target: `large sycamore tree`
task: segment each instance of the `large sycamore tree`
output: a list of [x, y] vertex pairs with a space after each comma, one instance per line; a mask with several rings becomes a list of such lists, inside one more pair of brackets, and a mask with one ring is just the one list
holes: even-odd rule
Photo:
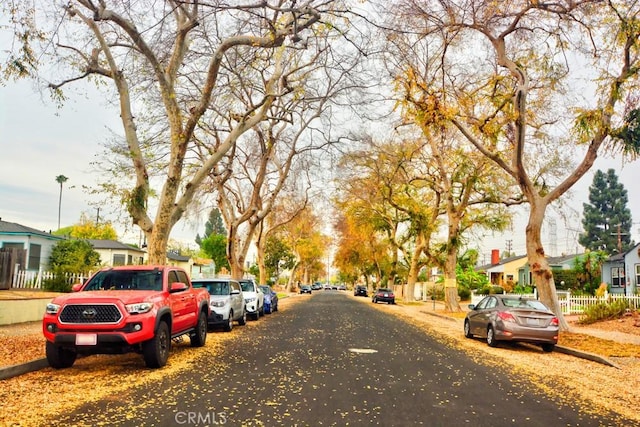
[[[519, 186], [530, 207], [526, 236], [527, 256], [541, 300], [550, 306], [560, 319], [562, 330], [569, 326], [561, 314], [551, 269], [547, 261], [541, 239], [541, 228], [547, 207], [568, 191], [591, 167], [601, 150], [616, 149], [616, 140], [636, 133], [636, 107], [639, 61], [638, 53], [640, 29], [638, 14], [640, 3], [624, 1], [514, 1], [504, 2], [471, 0], [462, 2], [405, 0], [396, 10], [403, 29], [417, 31], [430, 41], [428, 54], [432, 57], [430, 85], [418, 85], [412, 97], [429, 109], [432, 122], [452, 124], [478, 150], [509, 175]], [[621, 151], [633, 153], [638, 146], [633, 143], [622, 146]]]
[[[167, 244], [172, 228], [187, 212], [196, 192], [216, 164], [235, 144], [244, 133], [264, 120], [278, 99], [289, 91], [283, 78], [290, 64], [285, 61], [286, 55], [275, 55], [263, 76], [250, 90], [251, 103], [236, 102], [234, 92], [243, 82], [238, 80], [237, 75], [249, 69], [252, 62], [263, 53], [270, 55], [280, 49], [303, 49], [335, 6], [333, 1], [252, 1], [228, 3], [170, 0], [163, 1], [109, 2], [102, 0], [72, 0], [65, 2], [38, 2], [35, 10], [30, 9], [31, 2], [12, 3], [9, 11], [16, 37], [2, 67], [4, 76], [35, 77], [47, 82], [55, 97], [62, 101], [68, 93], [66, 89], [81, 80], [89, 80], [105, 90], [105, 100], [111, 100], [121, 119], [124, 144], [120, 153], [126, 157], [128, 169], [119, 169], [113, 184], [132, 220], [147, 236], [150, 263], [165, 263]], [[215, 138], [202, 129], [216, 129]], [[325, 25], [323, 32], [335, 27]]]

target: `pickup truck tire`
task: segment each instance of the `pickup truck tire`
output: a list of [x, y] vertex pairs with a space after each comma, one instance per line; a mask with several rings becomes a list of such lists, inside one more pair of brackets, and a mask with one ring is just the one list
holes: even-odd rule
[[192, 347], [201, 347], [205, 345], [207, 336], [207, 317], [204, 312], [200, 312], [197, 323], [196, 328], [190, 335], [190, 341]]
[[49, 364], [52, 368], [57, 369], [68, 368], [72, 366], [76, 360], [77, 354], [74, 350], [68, 349], [47, 341], [46, 344], [46, 357]]
[[246, 325], [247, 321], [247, 315], [246, 310], [243, 306], [243, 313], [241, 317], [239, 318], [238, 322], [240, 326]]
[[171, 346], [171, 339], [167, 322], [161, 321], [158, 326], [155, 336], [142, 344], [143, 355], [145, 363], [148, 368], [159, 368], [165, 366], [168, 359]]
[[229, 311], [229, 316], [226, 324], [224, 324], [223, 329], [226, 332], [230, 332], [233, 328], [233, 315], [234, 315], [233, 311]]

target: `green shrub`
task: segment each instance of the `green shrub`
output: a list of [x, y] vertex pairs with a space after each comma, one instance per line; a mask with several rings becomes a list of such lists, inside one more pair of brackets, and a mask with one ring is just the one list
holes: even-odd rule
[[491, 291], [491, 286], [487, 286], [489, 285], [478, 288], [477, 293], [481, 295], [489, 295]]
[[470, 299], [471, 297], [471, 292], [468, 288], [462, 287], [458, 287], [458, 295], [460, 298], [460, 300], [465, 301]]
[[57, 273], [50, 279], [43, 279], [43, 288], [45, 291], [56, 292], [62, 292], [67, 293], [71, 292], [72, 285], [67, 277], [65, 273]]
[[513, 293], [520, 294], [529, 294], [533, 293], [533, 287], [529, 286], [527, 286], [517, 285], [514, 289]]
[[430, 287], [427, 291], [427, 299], [432, 300], [444, 301], [445, 297], [444, 290], [444, 288], [435, 286], [437, 287]]
[[579, 319], [579, 323], [584, 324], [590, 324], [602, 320], [607, 320], [619, 318], [629, 309], [629, 305], [627, 301], [623, 300], [619, 300], [611, 302], [600, 302], [586, 307]]

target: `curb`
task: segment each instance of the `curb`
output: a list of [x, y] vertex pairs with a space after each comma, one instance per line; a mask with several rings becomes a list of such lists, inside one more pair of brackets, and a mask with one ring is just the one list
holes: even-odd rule
[[22, 364], [14, 365], [8, 367], [0, 368], [0, 380], [8, 379], [27, 373], [35, 371], [49, 367], [49, 364], [46, 358], [41, 358], [43, 359], [38, 359], [28, 362]]

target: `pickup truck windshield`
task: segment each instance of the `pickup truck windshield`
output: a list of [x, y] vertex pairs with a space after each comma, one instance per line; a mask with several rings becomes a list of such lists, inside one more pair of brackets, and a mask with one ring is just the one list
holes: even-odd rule
[[108, 290], [147, 290], [162, 291], [162, 272], [152, 270], [150, 271], [102, 271], [97, 273], [84, 288], [85, 291]]

